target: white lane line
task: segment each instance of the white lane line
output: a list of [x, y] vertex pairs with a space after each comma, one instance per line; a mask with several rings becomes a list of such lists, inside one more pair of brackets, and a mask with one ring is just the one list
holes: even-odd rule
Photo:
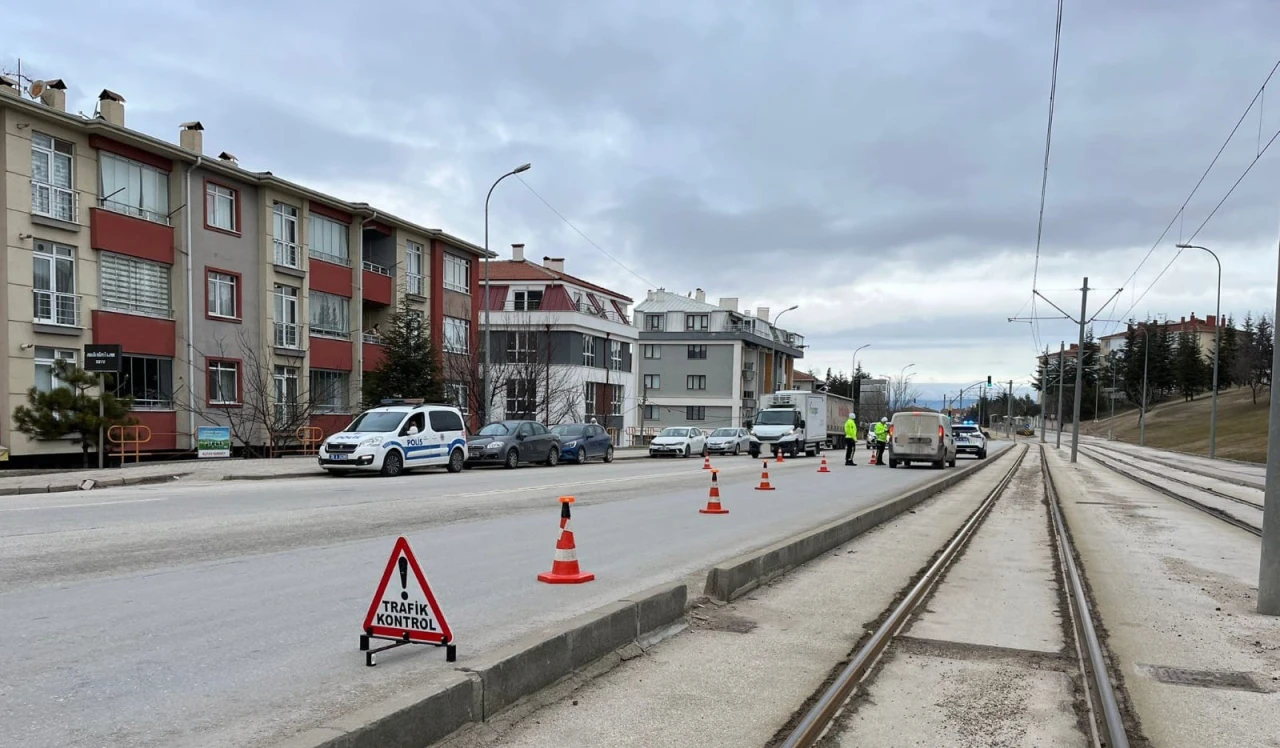
[[159, 497], [155, 498], [137, 499], [65, 505], [57, 505], [22, 507], [6, 508], [0, 508], [0, 512], [9, 512], [32, 511], [107, 506], [121, 504], [147, 503], [151, 502], [168, 501], [170, 497]]

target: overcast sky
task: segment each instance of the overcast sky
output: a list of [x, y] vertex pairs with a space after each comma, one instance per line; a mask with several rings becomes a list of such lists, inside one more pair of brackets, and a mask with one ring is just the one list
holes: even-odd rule
[[[801, 306], [781, 323], [808, 336], [804, 368], [848, 368], [853, 347], [871, 343], [858, 359], [874, 373], [895, 373], [912, 362], [927, 393], [986, 378], [1028, 380], [1035, 366], [1032, 326], [1005, 321], [1019, 312], [1028, 317], [1056, 8], [1051, 0], [750, 1], [468, 0], [375, 3], [227, 1], [198, 8], [129, 0], [109, 4], [51, 1], [7, 7], [0, 29], [0, 61], [37, 77], [62, 77], [69, 86], [69, 108], [91, 112], [98, 90], [107, 87], [126, 97], [128, 126], [175, 141], [180, 121], [202, 120], [207, 152], [231, 151], [245, 168], [273, 173], [482, 242], [484, 191], [505, 170], [530, 160], [527, 183], [618, 262], [591, 246], [514, 178], [502, 183], [491, 204], [491, 247], [506, 255], [512, 242], [525, 242], [532, 257], [565, 256], [568, 271], [643, 299], [649, 287], [738, 297], [748, 308]], [[1081, 277], [1088, 274], [1097, 306], [1122, 284], [1126, 289], [1104, 317], [1126, 313], [1245, 168], [1280, 125], [1280, 74], [1145, 267], [1130, 280], [1276, 62], [1280, 4], [1270, 0], [1067, 0], [1039, 285], [1045, 294], [1076, 315]], [[1223, 257], [1223, 311], [1273, 310], [1277, 253], [1279, 148], [1267, 153], [1196, 238]], [[1129, 314], [1178, 317], [1213, 312], [1213, 260], [1199, 251], [1181, 258]], [[1069, 323], [1044, 321], [1038, 331], [1044, 346], [1075, 338]]]

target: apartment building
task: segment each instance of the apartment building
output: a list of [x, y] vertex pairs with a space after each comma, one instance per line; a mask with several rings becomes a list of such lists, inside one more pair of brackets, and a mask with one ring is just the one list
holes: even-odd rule
[[645, 434], [673, 425], [695, 425], [708, 428], [739, 426], [753, 417], [759, 406], [759, 395], [793, 387], [795, 361], [803, 357], [804, 337], [772, 325], [768, 307], [759, 307], [754, 315], [749, 311], [740, 311], [738, 298], [721, 298], [718, 305], [707, 302], [704, 291], [700, 289], [686, 297], [659, 289], [649, 291], [645, 300], [636, 306], [641, 352], [639, 357], [641, 421]]
[[[1163, 330], [1174, 336], [1176, 346], [1176, 337], [1185, 331], [1194, 334], [1198, 339], [1201, 351], [1206, 362], [1212, 361], [1214, 352], [1216, 328], [1220, 325], [1225, 328], [1225, 322], [1220, 323], [1216, 315], [1209, 315], [1204, 319], [1199, 319], [1193, 311], [1189, 317], [1183, 317], [1177, 322], [1167, 320], [1151, 323], [1151, 331]], [[1123, 350], [1126, 346], [1127, 332], [1123, 331], [1099, 339], [1101, 355], [1105, 358], [1113, 352]]]
[[514, 244], [510, 261], [489, 261], [489, 286], [485, 298], [490, 312], [491, 370], [495, 418], [531, 418], [553, 424], [594, 419], [614, 434], [615, 443], [629, 446], [637, 417], [634, 354], [639, 335], [629, 316], [632, 298], [566, 273], [563, 257], [543, 257], [541, 265], [526, 259], [524, 244]]
[[70, 442], [35, 442], [12, 430], [12, 413], [31, 387], [54, 387], [53, 361], [81, 362], [85, 343], [120, 344], [124, 359], [116, 389], [134, 398], [133, 418], [151, 432], [143, 451], [193, 450], [196, 427], [231, 423], [252, 407], [269, 407], [288, 424], [288, 413], [306, 412], [306, 422], [329, 434], [341, 428], [359, 407], [364, 373], [376, 367], [384, 353], [377, 333], [402, 299], [421, 312], [437, 342], [447, 333], [471, 335], [480, 308], [476, 264], [485, 250], [437, 229], [420, 226], [364, 203], [349, 202], [260, 171], [243, 169], [232, 154], [206, 155], [200, 122], [182, 124], [176, 144], [125, 127], [125, 98], [104, 89], [93, 118], [66, 112], [66, 85], [50, 80], [39, 100], [25, 98], [14, 80], [0, 80], [1, 194], [5, 207], [0, 222], [7, 261], [0, 266], [0, 306], [5, 312], [5, 348], [0, 367], [7, 389], [0, 415], [0, 444], [8, 448], [14, 462], [77, 450]]

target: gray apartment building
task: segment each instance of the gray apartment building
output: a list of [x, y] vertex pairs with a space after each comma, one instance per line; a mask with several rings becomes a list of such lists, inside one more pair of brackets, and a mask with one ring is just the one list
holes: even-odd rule
[[726, 426], [740, 426], [753, 418], [763, 394], [792, 387], [795, 361], [803, 357], [804, 337], [772, 325], [768, 307], [757, 308], [756, 313], [740, 310], [738, 298], [721, 298], [718, 304], [708, 303], [701, 288], [687, 297], [659, 289], [649, 291], [646, 300], [636, 306], [636, 323], [639, 327], [639, 378], [642, 433], [651, 434], [672, 425], [695, 425], [708, 429]]

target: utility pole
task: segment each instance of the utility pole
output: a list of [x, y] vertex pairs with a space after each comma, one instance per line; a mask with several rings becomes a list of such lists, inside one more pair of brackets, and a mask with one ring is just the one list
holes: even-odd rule
[[1039, 415], [1041, 424], [1040, 433], [1040, 443], [1044, 444], [1046, 440], [1047, 421], [1045, 417], [1048, 384], [1047, 377], [1047, 362], [1048, 350], [1046, 346], [1045, 356], [1041, 361], [1041, 385], [1039, 395], [1040, 414]]
[[1063, 390], [1065, 378], [1065, 341], [1060, 342], [1060, 352], [1058, 362], [1058, 395], [1055, 416], [1057, 431], [1055, 448], [1060, 449], [1061, 445], [1063, 425], [1062, 422]]
[[1012, 421], [1013, 415], [1013, 380], [1009, 380], [1009, 385], [1008, 406], [1007, 410], [1006, 431], [1009, 438], [1012, 439], [1013, 435]]
[[1087, 315], [1088, 277], [1084, 277], [1082, 290], [1081, 311], [1079, 322], [1079, 339], [1076, 366], [1076, 378], [1074, 390], [1072, 441], [1070, 463], [1076, 463], [1078, 454], [1079, 428], [1081, 413], [1081, 401], [1083, 393], [1083, 372], [1085, 335]]
[[[1263, 517], [1258, 602], [1258, 613], [1265, 615], [1280, 616], [1280, 398], [1273, 395], [1270, 402], [1269, 417], [1268, 467], [1266, 474]], [[1280, 347], [1276, 347], [1273, 353], [1273, 372], [1280, 364]], [[1280, 312], [1280, 296], [1276, 308]]]

